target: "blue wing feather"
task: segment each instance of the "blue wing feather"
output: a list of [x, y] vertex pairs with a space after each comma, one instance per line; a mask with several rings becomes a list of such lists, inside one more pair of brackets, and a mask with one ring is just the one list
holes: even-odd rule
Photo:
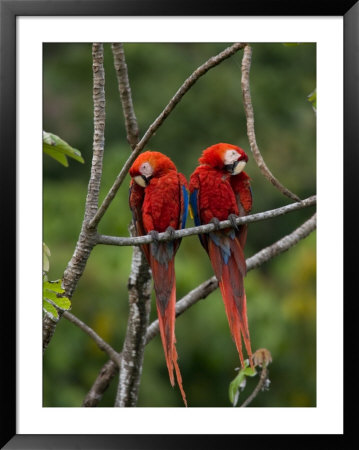
[[188, 204], [189, 202], [188, 193], [186, 188], [183, 184], [182, 186], [182, 190], [184, 205], [184, 209], [182, 219], [181, 229], [185, 228], [185, 226], [188, 214]]
[[[198, 189], [194, 189], [194, 190], [190, 195], [190, 201], [193, 214], [194, 221], [196, 226], [202, 225], [201, 224], [201, 222], [198, 209]], [[207, 237], [208, 236], [199, 234], [198, 236], [201, 243], [203, 247], [207, 250]]]
[[201, 225], [201, 224], [198, 211], [198, 189], [195, 189], [190, 195], [190, 201], [194, 217], [195, 225], [197, 226]]

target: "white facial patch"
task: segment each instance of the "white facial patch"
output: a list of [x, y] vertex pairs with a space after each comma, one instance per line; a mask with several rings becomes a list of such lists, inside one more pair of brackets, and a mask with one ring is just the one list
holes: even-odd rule
[[153, 169], [149, 162], [146, 162], [142, 164], [139, 169], [139, 172], [147, 178], [151, 177], [153, 173]]
[[230, 165], [232, 164], [240, 158], [240, 154], [236, 151], [232, 149], [228, 149], [224, 154], [224, 165]]

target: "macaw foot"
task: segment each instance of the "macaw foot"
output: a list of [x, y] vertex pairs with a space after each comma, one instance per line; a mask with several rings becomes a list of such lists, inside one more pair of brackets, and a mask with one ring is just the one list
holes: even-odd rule
[[234, 214], [230, 214], [228, 217], [228, 219], [231, 223], [232, 227], [238, 231], [239, 231], [239, 228], [236, 222], [236, 219], [239, 217]]
[[213, 223], [215, 227], [215, 230], [219, 230], [220, 228], [220, 220], [218, 218], [214, 217], [210, 220], [210, 223]]
[[159, 240], [159, 233], [155, 230], [151, 230], [148, 234], [151, 236], [154, 242], [158, 242]]
[[170, 238], [172, 240], [173, 240], [175, 236], [175, 232], [176, 230], [171, 226], [167, 227], [167, 228], [165, 232], [166, 236]]

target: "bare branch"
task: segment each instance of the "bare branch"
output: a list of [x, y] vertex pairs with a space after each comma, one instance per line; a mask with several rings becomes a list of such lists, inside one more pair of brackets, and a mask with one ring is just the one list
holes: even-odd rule
[[[274, 257], [286, 251], [290, 248], [309, 235], [316, 227], [316, 213], [309, 219], [291, 233], [265, 248], [246, 260], [247, 272], [260, 266]], [[218, 282], [215, 275], [198, 286], [176, 303], [176, 317], [180, 315], [200, 300], [205, 298], [218, 287]], [[99, 376], [92, 387], [86, 398], [98, 398], [98, 403], [107, 387], [103, 390], [101, 390], [103, 386], [100, 381], [104, 375], [108, 370], [108, 378], [111, 379], [117, 371], [115, 364], [108, 363], [108, 369], [103, 368]], [[154, 320], [147, 329], [146, 340], [146, 344], [152, 340], [159, 332], [159, 325], [158, 320]], [[96, 406], [95, 404], [87, 406]]]
[[287, 250], [309, 235], [313, 231], [316, 229], [316, 214], [315, 214], [294, 231], [290, 234], [282, 238], [270, 246], [263, 249], [247, 260], [247, 271], [258, 267], [275, 256]]
[[127, 130], [127, 139], [133, 150], [135, 148], [138, 142], [139, 134], [139, 130], [137, 121], [133, 106], [131, 91], [128, 75], [127, 67], [123, 45], [122, 43], [112, 43], [112, 50], [114, 58], [114, 64], [117, 76], [120, 95], [124, 114], [126, 130]]
[[[94, 121], [93, 152], [91, 171], [85, 207], [85, 213], [81, 231], [76, 246], [74, 253], [65, 270], [62, 284], [67, 297], [71, 298], [78, 282], [84, 270], [88, 258], [96, 242], [96, 231], [92, 229], [87, 229], [87, 224], [93, 217], [97, 211], [102, 169], [104, 146], [105, 112], [105, 78], [103, 64], [103, 44], [94, 43], [92, 47], [93, 65], [93, 87]], [[53, 321], [50, 316], [46, 314], [43, 321], [43, 350], [46, 349], [54, 333], [57, 322]]]
[[[304, 200], [281, 207], [276, 209], [237, 218], [235, 222], [239, 225], [265, 220], [283, 215], [287, 213], [311, 206], [316, 205], [316, 196], [311, 196]], [[99, 244], [125, 246], [146, 244], [150, 243], [154, 240], [150, 235], [146, 235], [137, 237], [120, 237], [101, 235], [97, 235], [97, 243]], [[212, 223], [209, 224], [177, 230], [170, 236], [165, 232], [158, 234], [158, 240], [163, 241], [167, 241], [172, 239], [176, 239], [204, 233], [208, 233], [214, 230], [216, 226]], [[228, 220], [220, 221], [219, 228], [222, 229], [232, 226], [232, 222]]]
[[203, 76], [206, 72], [226, 59], [245, 46], [243, 43], [236, 43], [226, 49], [217, 55], [212, 57], [194, 71], [185, 81], [162, 112], [150, 126], [142, 138], [133, 151], [121, 170], [114, 183], [103, 202], [95, 216], [87, 225], [91, 228], [95, 228], [99, 222], [115, 196], [115, 195], [125, 178], [132, 164], [138, 155], [143, 149], [152, 136], [172, 111], [182, 98], [201, 76]]
[[110, 359], [114, 361], [120, 367], [121, 359], [121, 354], [118, 353], [91, 328], [86, 324], [79, 319], [74, 315], [68, 311], [64, 311], [63, 316], [81, 329], [93, 339], [97, 345], [102, 351], [106, 352]]
[[251, 61], [252, 51], [251, 47], [247, 44], [244, 49], [242, 61], [242, 78], [241, 82], [242, 86], [243, 101], [247, 120], [247, 133], [252, 152], [255, 160], [263, 175], [281, 192], [288, 197], [296, 201], [300, 201], [299, 197], [290, 191], [275, 178], [266, 164], [259, 150], [256, 140], [254, 126], [254, 115], [250, 91], [249, 76]]

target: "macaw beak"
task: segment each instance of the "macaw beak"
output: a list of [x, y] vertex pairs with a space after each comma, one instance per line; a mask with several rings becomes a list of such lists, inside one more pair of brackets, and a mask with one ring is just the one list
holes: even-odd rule
[[134, 181], [140, 186], [144, 188], [149, 184], [149, 179], [144, 176], [144, 175], [134, 176]]
[[238, 160], [233, 163], [234, 164], [229, 164], [225, 165], [226, 170], [232, 175], [236, 175], [240, 173], [244, 168], [246, 164], [246, 161], [244, 160]]

